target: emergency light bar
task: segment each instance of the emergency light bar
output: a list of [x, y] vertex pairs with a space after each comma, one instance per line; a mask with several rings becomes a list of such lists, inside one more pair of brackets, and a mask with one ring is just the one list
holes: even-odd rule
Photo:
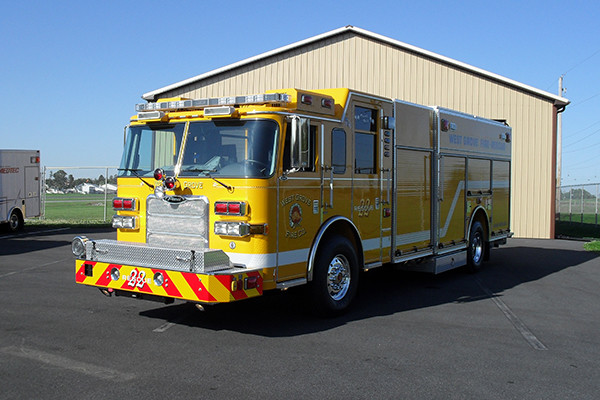
[[290, 103], [290, 95], [282, 93], [271, 93], [267, 94], [263, 94], [240, 96], [214, 98], [192, 99], [181, 100], [150, 103], [143, 103], [137, 104], [135, 108], [137, 112], [150, 111], [170, 111], [186, 109], [200, 109], [211, 106], [229, 106], [251, 104], [286, 103]]

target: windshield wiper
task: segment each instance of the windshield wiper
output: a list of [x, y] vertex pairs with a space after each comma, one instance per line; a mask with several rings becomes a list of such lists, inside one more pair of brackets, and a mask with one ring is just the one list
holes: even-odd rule
[[198, 172], [204, 173], [210, 178], [227, 189], [229, 192], [233, 192], [233, 187], [226, 184], [218, 180], [211, 175], [211, 172], [215, 172], [218, 170], [214, 169], [210, 169], [194, 168], [186, 168], [185, 171]]
[[119, 168], [118, 171], [121, 171], [132, 172], [134, 176], [135, 176], [140, 179], [143, 183], [149, 187], [154, 190], [155, 187], [145, 181], [144, 180], [137, 172], [143, 170], [137, 169], [123, 168]]

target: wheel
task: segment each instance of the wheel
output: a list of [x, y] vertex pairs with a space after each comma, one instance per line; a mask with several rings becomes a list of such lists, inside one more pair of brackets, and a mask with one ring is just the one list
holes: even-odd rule
[[477, 272], [481, 267], [485, 257], [486, 247], [483, 227], [479, 221], [475, 221], [472, 225], [469, 237], [469, 243], [467, 251], [467, 268], [469, 272]]
[[8, 225], [11, 232], [17, 232], [21, 230], [23, 228], [24, 222], [19, 212], [15, 210], [13, 210], [10, 215], [8, 222]]
[[355, 296], [358, 285], [358, 259], [355, 251], [350, 241], [343, 237], [334, 237], [319, 249], [315, 260], [314, 271], [309, 293], [314, 310], [317, 314], [328, 316], [338, 314], [346, 310]]

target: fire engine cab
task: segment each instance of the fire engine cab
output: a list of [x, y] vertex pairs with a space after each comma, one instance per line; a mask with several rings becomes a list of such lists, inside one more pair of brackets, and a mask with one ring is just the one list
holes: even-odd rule
[[71, 246], [76, 259], [76, 283], [98, 287], [106, 294], [164, 301], [182, 300], [203, 305], [232, 302], [262, 295], [264, 291], [308, 284], [307, 296], [317, 312], [329, 314], [345, 311], [356, 294], [360, 271], [393, 264], [436, 274], [461, 266], [476, 271], [489, 256], [490, 248], [503, 244], [510, 235], [509, 214], [511, 155], [511, 129], [507, 124], [441, 108], [418, 105], [344, 89], [314, 90], [284, 89], [257, 95], [197, 99], [171, 98], [137, 105], [127, 131], [118, 180], [118, 197], [113, 200], [113, 227], [118, 229], [117, 240], [97, 240], [77, 236]]

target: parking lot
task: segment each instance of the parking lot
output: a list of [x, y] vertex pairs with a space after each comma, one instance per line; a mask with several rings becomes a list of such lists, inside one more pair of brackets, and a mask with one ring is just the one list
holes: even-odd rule
[[394, 268], [381, 268], [362, 275], [358, 298], [348, 314], [332, 319], [314, 318], [303, 306], [301, 289], [270, 293], [258, 299], [212, 308], [203, 313], [185, 302], [169, 305], [126, 298], [107, 298], [96, 289], [75, 284], [70, 242], [74, 235], [85, 233], [94, 238], [113, 238], [114, 231], [106, 229], [75, 230], [71, 229], [46, 230], [36, 226], [15, 237], [0, 232], [0, 399], [45, 398], [105, 399], [110, 398], [180, 398], [351, 399], [366, 398], [425, 399], [597, 399], [600, 351], [600, 254], [585, 252], [580, 241], [511, 239], [508, 245], [493, 251], [491, 259], [480, 273], [471, 275], [458, 270], [436, 276], [404, 272]]

